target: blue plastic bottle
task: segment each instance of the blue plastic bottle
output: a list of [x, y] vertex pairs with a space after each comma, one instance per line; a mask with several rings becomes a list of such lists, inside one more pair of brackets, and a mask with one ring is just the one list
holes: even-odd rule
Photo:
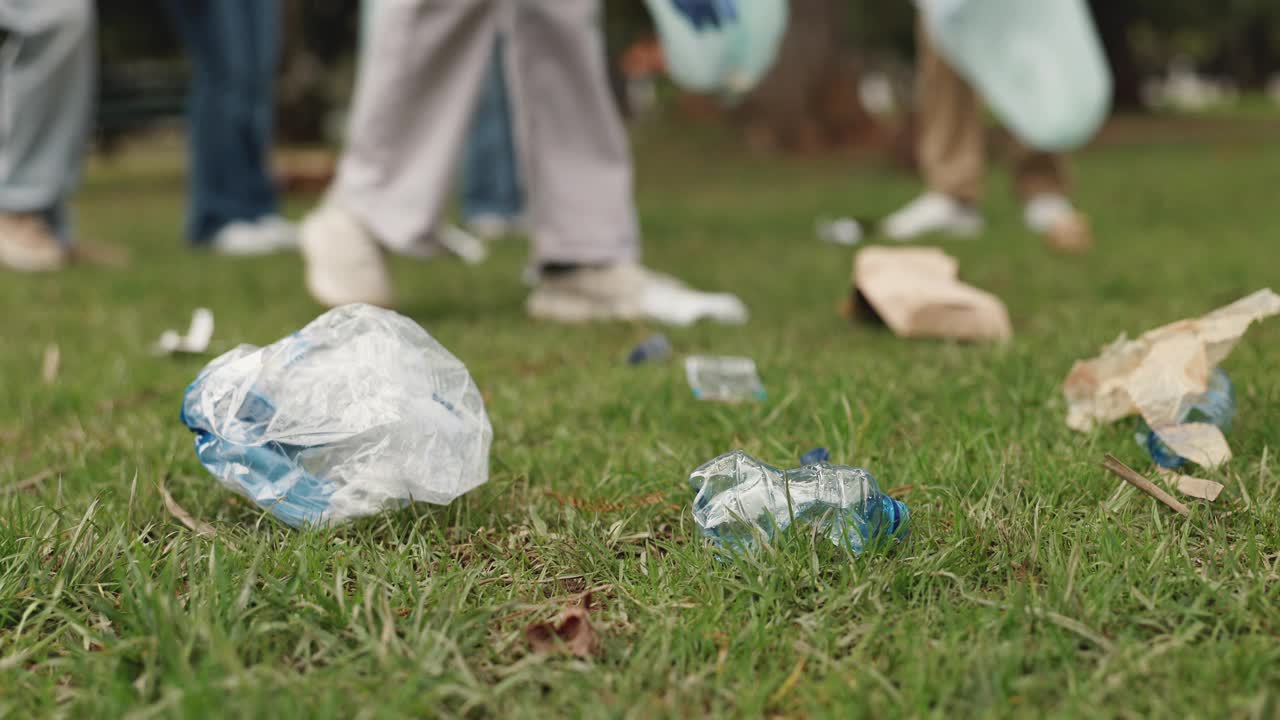
[[816, 528], [817, 533], [859, 554], [871, 543], [882, 540], [897, 542], [906, 537], [909, 525], [909, 513], [906, 505], [882, 493], [874, 477], [864, 469], [820, 463], [784, 471], [756, 460], [739, 449], [717, 457], [695, 470], [690, 477], [690, 483], [697, 492], [693, 505], [694, 519], [704, 535], [726, 548], [743, 551], [752, 549], [759, 541], [768, 542], [795, 523]]
[[[1232, 384], [1226, 373], [1220, 368], [1215, 368], [1209, 378], [1205, 392], [1186, 401], [1179, 415], [1178, 424], [1199, 422], [1215, 425], [1225, 432], [1229, 431], [1236, 409]], [[1161, 440], [1157, 434], [1143, 422], [1136, 438], [1158, 465], [1171, 469], [1179, 468], [1188, 461], [1178, 455]]]

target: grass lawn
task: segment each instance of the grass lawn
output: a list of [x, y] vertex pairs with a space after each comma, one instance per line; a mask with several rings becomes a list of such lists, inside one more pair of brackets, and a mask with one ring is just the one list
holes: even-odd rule
[[[216, 312], [215, 351], [277, 340], [320, 313], [301, 290], [301, 262], [291, 255], [249, 261], [191, 253], [181, 245], [182, 177], [176, 154], [149, 150], [95, 164], [78, 202], [82, 233], [130, 248], [128, 270], [78, 267], [51, 277], [2, 276], [0, 299], [0, 715], [383, 717], [396, 715], [609, 717], [974, 715], [1275, 716], [1280, 712], [1280, 428], [1280, 321], [1253, 329], [1227, 362], [1241, 409], [1230, 439], [1237, 458], [1214, 476], [1229, 489], [1183, 519], [1104, 473], [1097, 464], [1108, 450], [1140, 469], [1149, 468], [1126, 423], [1083, 435], [1066, 429], [1060, 384], [1071, 364], [1118, 336], [1212, 309], [1267, 285], [1278, 286], [1280, 135], [1272, 118], [1199, 125], [1124, 126], [1076, 160], [1078, 200], [1091, 213], [1101, 245], [1087, 258], [1054, 256], [1023, 229], [1003, 171], [992, 175], [985, 237], [946, 245], [962, 262], [962, 276], [1007, 300], [1017, 336], [1004, 347], [899, 341], [877, 326], [851, 326], [834, 311], [847, 290], [851, 252], [813, 240], [819, 214], [883, 214], [913, 195], [917, 182], [885, 166], [839, 158], [751, 158], [707, 132], [641, 127], [636, 137], [648, 263], [704, 286], [737, 290], [754, 311], [750, 325], [668, 330], [677, 352], [753, 355], [769, 390], [768, 402], [730, 407], [693, 400], [678, 362], [631, 369], [621, 359], [652, 327], [625, 324], [567, 327], [531, 323], [522, 315], [524, 242], [508, 241], [485, 266], [394, 261], [401, 308], [468, 364], [484, 394], [495, 431], [490, 482], [448, 507], [421, 506], [325, 531], [294, 532], [222, 488], [198, 463], [178, 413], [182, 390], [209, 358], [154, 358], [148, 348], [164, 328], [184, 327], [194, 306]], [[742, 562], [717, 562], [690, 521], [688, 472], [733, 447], [782, 465], [816, 444], [830, 447], [834, 460], [867, 467], [911, 506], [912, 538], [903, 547], [858, 558], [800, 535]], [[525, 625], [551, 619], [591, 589], [604, 653], [591, 661], [528, 654]], [[164, 509], [161, 481], [182, 506], [217, 529], [214, 538], [194, 536]], [[58, 345], [62, 363], [55, 384], [39, 382], [47, 345]], [[290, 212], [303, 212], [315, 199], [297, 197]]]

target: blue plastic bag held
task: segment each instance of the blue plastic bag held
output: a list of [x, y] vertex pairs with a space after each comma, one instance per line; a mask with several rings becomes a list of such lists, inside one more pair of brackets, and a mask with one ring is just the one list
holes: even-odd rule
[[788, 21], [788, 0], [747, 0], [736, 3], [736, 10], [715, 24], [703, 24], [699, 28], [669, 0], [646, 0], [659, 34], [668, 70], [673, 80], [682, 87], [695, 92], [741, 95], [755, 87], [772, 65], [777, 55]]
[[1093, 136], [1109, 112], [1112, 88], [1110, 71], [1085, 0], [918, 0], [929, 36], [940, 53], [962, 75], [967, 78], [1009, 130], [1027, 145], [1047, 151], [1064, 151], [1083, 145]]

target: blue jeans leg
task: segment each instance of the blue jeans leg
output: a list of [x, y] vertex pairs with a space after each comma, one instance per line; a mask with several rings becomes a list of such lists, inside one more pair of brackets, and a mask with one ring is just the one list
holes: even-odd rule
[[278, 197], [270, 171], [270, 153], [273, 124], [274, 76], [278, 60], [280, 27], [279, 0], [169, 0], [169, 5], [191, 57], [192, 74], [188, 108], [190, 203], [187, 234], [193, 243], [205, 243], [230, 222], [255, 220], [278, 211]]
[[523, 212], [524, 204], [511, 117], [511, 110], [505, 75], [502, 40], [495, 44], [493, 60], [478, 102], [466, 143], [462, 173], [462, 207], [464, 218], [491, 215], [507, 218], [515, 218]]

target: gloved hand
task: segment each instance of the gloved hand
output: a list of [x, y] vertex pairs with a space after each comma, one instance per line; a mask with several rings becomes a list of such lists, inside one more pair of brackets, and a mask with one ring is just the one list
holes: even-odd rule
[[737, 15], [737, 9], [736, 0], [672, 0], [674, 7], [686, 17], [698, 31], [708, 28], [718, 28], [725, 21], [734, 19]]

